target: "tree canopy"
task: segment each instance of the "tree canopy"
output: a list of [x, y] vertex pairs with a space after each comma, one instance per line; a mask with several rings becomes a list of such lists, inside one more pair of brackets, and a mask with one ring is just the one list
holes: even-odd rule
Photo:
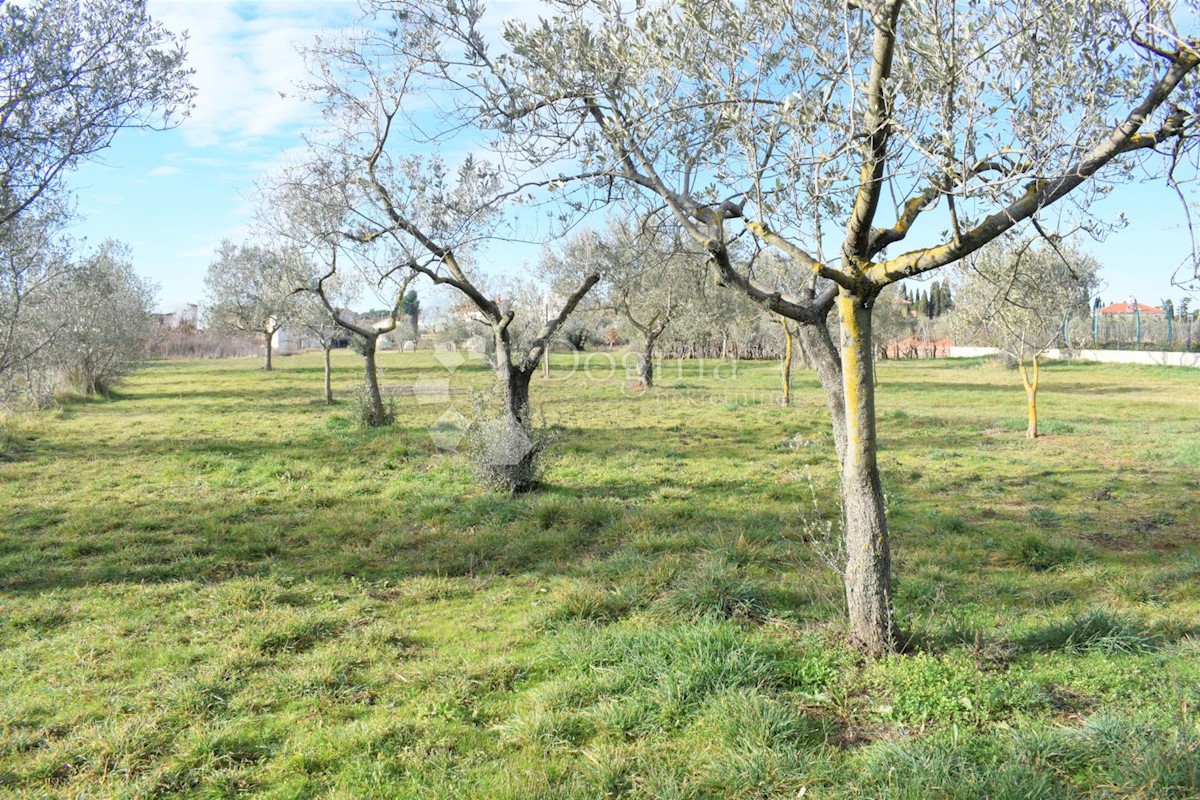
[[194, 91], [189, 82], [191, 73], [184, 65], [186, 37], [173, 34], [148, 17], [145, 0], [91, 0], [82, 3], [59, 0], [33, 0], [21, 3], [9, 2], [0, 7], [0, 225], [61, 188], [62, 176], [110, 145], [116, 133], [123, 128], [159, 128], [174, 125], [189, 108]]

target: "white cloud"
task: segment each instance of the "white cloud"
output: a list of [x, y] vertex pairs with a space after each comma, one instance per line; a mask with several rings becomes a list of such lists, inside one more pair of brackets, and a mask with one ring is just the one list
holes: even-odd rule
[[304, 64], [294, 45], [311, 41], [315, 34], [350, 25], [356, 20], [357, 4], [348, 0], [325, 2], [228, 2], [224, 0], [150, 0], [150, 14], [173, 32], [188, 31], [188, 64], [195, 72], [193, 79], [197, 92], [194, 111], [179, 129], [187, 143], [198, 148], [213, 145], [244, 146], [253, 140], [278, 134], [287, 128], [315, 120], [314, 108], [295, 96], [294, 84], [305, 76]]
[[160, 177], [176, 175], [182, 172], [181, 168], [165, 165], [152, 169], [148, 174], [149, 177]]

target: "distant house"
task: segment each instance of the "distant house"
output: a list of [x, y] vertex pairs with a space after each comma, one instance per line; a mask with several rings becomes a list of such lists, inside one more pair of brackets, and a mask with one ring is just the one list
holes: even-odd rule
[[170, 312], [157, 314], [158, 322], [162, 327], [173, 330], [183, 327], [197, 328], [199, 321], [199, 305], [192, 303], [188, 303], [180, 306]]
[[[396, 318], [396, 325], [394, 329], [380, 336], [378, 343], [378, 349], [402, 349], [405, 343], [412, 340], [412, 332], [405, 316], [401, 315]], [[369, 323], [373, 329], [380, 330], [388, 327], [391, 323], [391, 318], [385, 316]]]
[[[275, 349], [286, 352], [294, 352], [307, 349], [320, 349], [322, 345], [320, 338], [304, 326], [290, 321], [277, 331], [272, 340], [272, 344]], [[333, 345], [334, 349], [350, 347], [352, 337], [349, 331], [340, 328], [341, 333], [334, 338]], [[341, 316], [353, 323], [357, 323], [360, 317], [354, 312], [344, 307], [337, 310]]]
[[1164, 309], [1139, 303], [1135, 300], [1131, 299], [1130, 301], [1111, 304], [1098, 309], [1097, 313], [1104, 315], [1135, 315], [1133, 314], [1165, 315]]

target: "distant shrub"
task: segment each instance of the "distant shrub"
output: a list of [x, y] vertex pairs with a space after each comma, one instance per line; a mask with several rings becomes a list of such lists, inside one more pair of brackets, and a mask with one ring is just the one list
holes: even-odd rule
[[175, 327], [159, 327], [151, 335], [147, 344], [149, 356], [153, 358], [173, 359], [246, 357], [261, 354], [264, 344], [253, 336], [223, 335], [211, 331], [198, 329], [194, 323], [185, 322]]

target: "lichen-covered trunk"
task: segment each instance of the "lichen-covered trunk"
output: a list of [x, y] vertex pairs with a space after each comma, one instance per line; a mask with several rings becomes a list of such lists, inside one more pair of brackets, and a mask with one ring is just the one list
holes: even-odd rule
[[332, 391], [331, 378], [331, 347], [328, 346], [324, 348], [324, 398], [327, 405], [332, 404], [334, 400]]
[[796, 333], [803, 350], [808, 356], [816, 372], [820, 383], [826, 395], [839, 464], [844, 463], [846, 447], [846, 410], [841, 361], [839, 354], [826, 325], [822, 322], [817, 324], [802, 323], [797, 325]]
[[1027, 429], [1026, 434], [1027, 438], [1033, 439], [1038, 437], [1037, 396], [1039, 377], [1039, 360], [1036, 354], [1032, 360], [1032, 375], [1023, 362], [1021, 366], [1022, 378], [1027, 395]]
[[364, 375], [368, 393], [369, 409], [367, 423], [373, 427], [383, 426], [386, 422], [386, 416], [378, 376], [376, 361], [376, 350], [377, 340], [373, 338], [366, 340], [363, 353], [364, 359]]
[[870, 301], [843, 291], [837, 301], [842, 324], [842, 362], [847, 440], [842, 466], [842, 490], [846, 560], [844, 578], [852, 639], [869, 655], [877, 656], [895, 649], [895, 639], [890, 572], [890, 549], [882, 488], [877, 463]]
[[784, 338], [784, 344], [783, 357], [781, 365], [782, 406], [790, 406], [791, 398], [791, 380], [793, 353], [793, 342], [791, 330], [786, 318], [780, 317], [779, 321], [783, 330]]
[[638, 367], [639, 380], [644, 388], [651, 388], [654, 384], [654, 350], [658, 336], [658, 334], [652, 333], [647, 333], [645, 339], [643, 352], [639, 354]]

